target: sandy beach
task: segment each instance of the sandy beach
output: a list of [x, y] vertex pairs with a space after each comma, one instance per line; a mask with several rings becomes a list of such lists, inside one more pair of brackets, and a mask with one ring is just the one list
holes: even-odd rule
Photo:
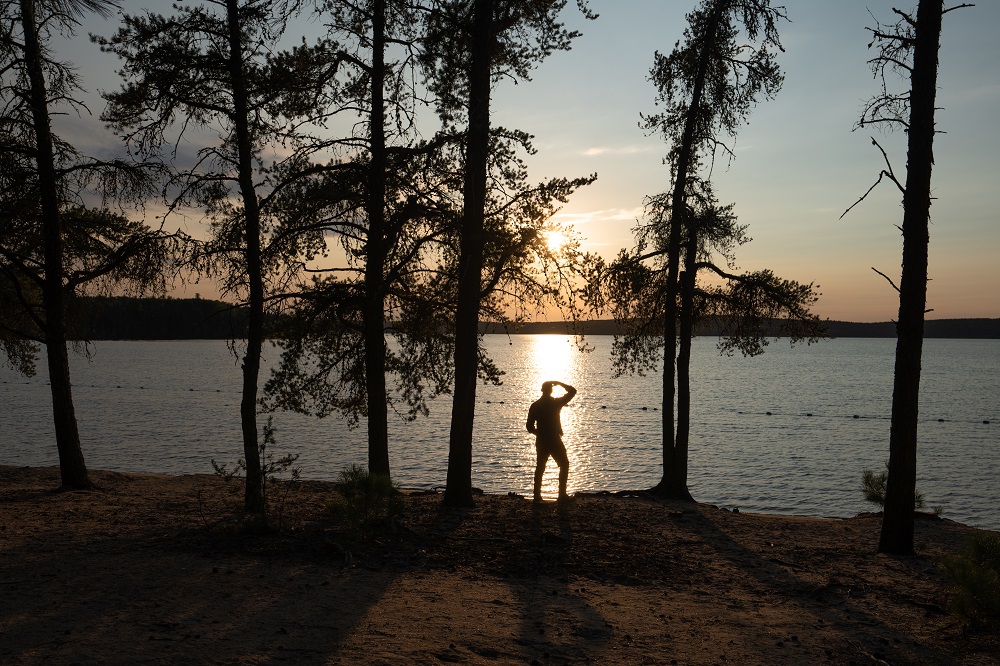
[[201, 475], [181, 477], [92, 472], [97, 491], [57, 492], [57, 469], [0, 467], [0, 663], [7, 664], [625, 664], [999, 664], [998, 635], [967, 633], [948, 609], [950, 587], [937, 562], [942, 554], [959, 548], [972, 529], [949, 520], [922, 516], [917, 520], [916, 557], [898, 558], [874, 554], [881, 518], [869, 513], [845, 520], [755, 515], [706, 506], [609, 495], [583, 495], [567, 505], [535, 505], [518, 496], [479, 496], [474, 510], [444, 510], [437, 494], [407, 494], [399, 524], [353, 540], [324, 515], [335, 491], [331, 483], [305, 482], [288, 492], [283, 516], [291, 527], [278, 534], [248, 535], [236, 529], [239, 500], [219, 477]]

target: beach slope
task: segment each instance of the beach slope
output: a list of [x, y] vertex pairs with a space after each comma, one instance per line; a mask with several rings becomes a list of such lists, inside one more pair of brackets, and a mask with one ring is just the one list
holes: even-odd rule
[[445, 510], [438, 495], [407, 494], [398, 524], [354, 539], [323, 516], [335, 492], [331, 484], [307, 481], [287, 492], [283, 518], [295, 527], [275, 535], [246, 535], [233, 515], [239, 500], [219, 477], [92, 473], [98, 491], [56, 492], [58, 470], [0, 466], [0, 664], [55, 664], [517, 664], [999, 664], [1000, 642], [995, 634], [964, 634], [961, 623], [948, 613], [949, 586], [937, 563], [942, 554], [958, 549], [972, 529], [948, 520], [922, 516], [917, 522], [917, 556], [902, 559], [874, 554], [881, 517], [868, 514], [845, 520], [753, 515], [702, 505], [658, 502], [642, 497], [587, 495], [565, 505], [535, 505], [518, 496], [479, 496], [474, 510]]

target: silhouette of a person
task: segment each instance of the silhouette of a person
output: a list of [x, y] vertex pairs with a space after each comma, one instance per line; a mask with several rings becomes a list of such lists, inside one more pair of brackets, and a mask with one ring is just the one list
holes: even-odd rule
[[[534, 476], [533, 497], [536, 502], [541, 501], [541, 482], [548, 459], [551, 456], [559, 466], [559, 499], [564, 500], [568, 498], [566, 491], [568, 476], [568, 456], [562, 440], [563, 431], [561, 426], [560, 411], [578, 392], [574, 387], [559, 381], [547, 381], [542, 384], [542, 396], [530, 405], [526, 425], [528, 432], [536, 436], [536, 448], [537, 458]], [[559, 385], [566, 391], [561, 397], [556, 398], [552, 396], [553, 387]]]

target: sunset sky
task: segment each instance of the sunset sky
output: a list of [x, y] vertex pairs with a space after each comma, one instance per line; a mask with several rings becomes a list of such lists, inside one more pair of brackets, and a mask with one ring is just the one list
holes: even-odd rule
[[[901, 248], [899, 192], [887, 181], [841, 221], [840, 215], [873, 184], [884, 164], [868, 129], [852, 131], [864, 102], [879, 90], [866, 61], [874, 54], [867, 47], [874, 18], [892, 22], [891, 6], [911, 10], [915, 2], [787, 0], [790, 22], [779, 27], [786, 52], [779, 57], [786, 79], [776, 99], [759, 105], [735, 141], [736, 160], [718, 164], [712, 177], [721, 203], [731, 203], [754, 240], [737, 252], [740, 269], [772, 268], [781, 277], [819, 284], [822, 295], [815, 312], [826, 318], [859, 321], [894, 320], [898, 306], [895, 291], [872, 267], [898, 280]], [[610, 257], [632, 243], [631, 230], [642, 213], [643, 197], [668, 189], [668, 169], [661, 162], [667, 148], [658, 136], [648, 136], [639, 128], [640, 113], [655, 113], [653, 85], [647, 79], [654, 51], [670, 52], [685, 27], [684, 14], [695, 5], [694, 0], [591, 0], [591, 7], [601, 15], [597, 22], [584, 21], [571, 1], [564, 15], [568, 24], [584, 32], [570, 52], [553, 54], [526, 84], [503, 83], [494, 91], [494, 122], [531, 132], [539, 152], [529, 162], [533, 178], [598, 174], [597, 182], [577, 194], [559, 215], [586, 238], [586, 248]], [[930, 257], [929, 318], [1000, 317], [1000, 226], [995, 202], [1000, 110], [1000, 2], [980, 1], [978, 6], [946, 14], [941, 46], [936, 140]], [[113, 89], [115, 62], [82, 37], [59, 50], [77, 63], [87, 88]], [[905, 173], [905, 135], [873, 135], [885, 147], [901, 180]], [[95, 118], [69, 122], [61, 132], [78, 132], [84, 143], [106, 141]], [[128, 0], [122, 4], [131, 13], [145, 7], [168, 12], [167, 0]], [[89, 19], [81, 33], [112, 34], [116, 21]]]

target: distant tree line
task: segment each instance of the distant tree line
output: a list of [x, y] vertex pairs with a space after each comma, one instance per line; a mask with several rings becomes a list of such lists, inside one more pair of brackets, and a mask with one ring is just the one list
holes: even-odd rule
[[[247, 331], [247, 313], [245, 307], [215, 300], [196, 298], [112, 297], [80, 297], [70, 303], [70, 338], [84, 340], [138, 340], [245, 339]], [[546, 334], [606, 336], [624, 335], [627, 329], [617, 320], [523, 322], [515, 326], [489, 322], [480, 322], [480, 332], [484, 334]], [[1000, 319], [976, 318], [926, 320], [924, 338], [1000, 339]], [[823, 322], [830, 338], [896, 338], [896, 325], [892, 322], [855, 322], [828, 320]], [[699, 321], [694, 332], [697, 336], [717, 337], [726, 335], [723, 323], [707, 316]], [[762, 323], [762, 329], [768, 337], [782, 337], [783, 321], [767, 321]], [[268, 338], [284, 329], [279, 316], [267, 318], [265, 329]], [[388, 329], [392, 331], [392, 322], [387, 322]]]
[[[975, 318], [959, 319], [929, 320], [925, 322], [924, 338], [1000, 339], [1000, 319]], [[520, 327], [516, 332], [527, 334], [545, 334], [624, 335], [625, 329], [620, 323], [613, 320], [593, 320], [581, 322], [529, 322]], [[830, 338], [896, 338], [896, 324], [892, 322], [854, 322], [827, 320], [823, 323]], [[725, 336], [725, 325], [710, 318], [700, 320], [695, 329], [695, 334], [699, 336]], [[783, 321], [768, 321], [761, 325], [768, 337], [782, 337]], [[484, 325], [484, 331], [491, 333], [506, 333], [511, 331], [496, 325]]]
[[201, 339], [245, 339], [248, 327], [247, 308], [213, 300], [135, 297], [83, 297], [74, 300], [70, 306], [70, 337], [75, 339], [94, 340], [178, 340]]

